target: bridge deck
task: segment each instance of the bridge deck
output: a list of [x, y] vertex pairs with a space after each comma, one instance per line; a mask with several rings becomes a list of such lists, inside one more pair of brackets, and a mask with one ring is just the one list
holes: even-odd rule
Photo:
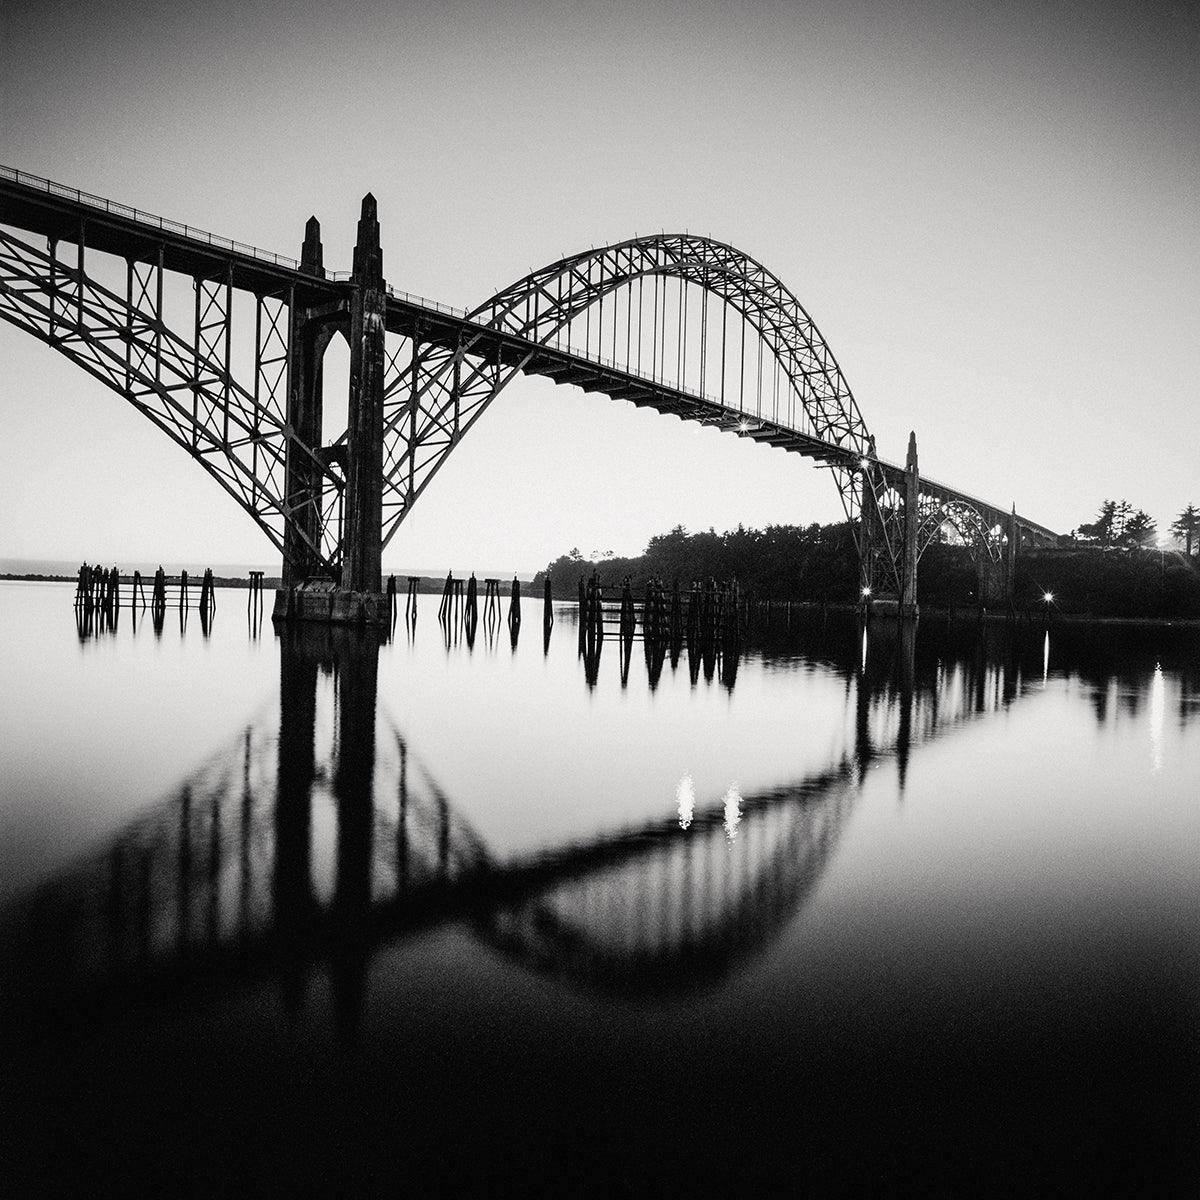
[[[228, 279], [234, 287], [260, 295], [289, 295], [306, 306], [348, 300], [353, 286], [345, 273], [326, 272], [322, 277], [301, 271], [298, 261], [23, 172], [0, 165], [0, 222], [65, 243], [78, 244], [131, 261], [158, 262], [160, 253], [163, 268], [196, 278]], [[795, 453], [825, 465], [853, 469], [859, 454], [853, 447], [829, 442], [800, 429], [726, 406], [719, 400], [626, 369], [619, 364], [582, 354], [567, 346], [532, 342], [472, 321], [464, 311], [389, 287], [386, 320], [388, 331], [452, 349], [472, 339], [478, 351], [523, 371], [727, 431]], [[989, 527], [1008, 520], [1008, 509], [923, 476], [922, 487], [929, 496], [976, 507]], [[1055, 532], [1018, 514], [1018, 525], [1041, 541], [1058, 541]], [[904, 467], [883, 459], [875, 459], [888, 481], [897, 487], [903, 480]]]

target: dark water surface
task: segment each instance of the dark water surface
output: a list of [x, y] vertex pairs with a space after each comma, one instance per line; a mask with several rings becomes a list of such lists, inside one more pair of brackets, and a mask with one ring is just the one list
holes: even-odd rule
[[0, 1164], [10, 1181], [183, 1193], [505, 1181], [621, 1191], [700, 1176], [744, 1185], [764, 1176], [846, 1187], [864, 1176], [893, 1191], [932, 1175], [966, 1185], [999, 1178], [1197, 1182], [1200, 1135], [1200, 641], [1190, 632], [920, 624], [915, 638], [811, 615], [750, 635], [738, 654], [653, 656], [606, 641], [598, 666], [579, 659], [574, 612], [562, 609], [547, 645], [534, 607], [514, 648], [507, 627], [445, 638], [427, 596], [414, 635], [401, 624], [385, 646], [353, 632], [247, 630], [244, 593], [221, 592], [214, 626], [129, 620], [98, 636], [76, 631], [69, 586], [0, 584]]

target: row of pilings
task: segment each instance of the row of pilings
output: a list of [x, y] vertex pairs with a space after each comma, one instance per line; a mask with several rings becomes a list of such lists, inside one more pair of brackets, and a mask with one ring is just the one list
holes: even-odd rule
[[661, 579], [650, 578], [641, 597], [634, 596], [630, 579], [626, 577], [616, 599], [606, 598], [598, 573], [594, 572], [590, 579], [579, 578], [578, 589], [581, 638], [603, 639], [606, 633], [649, 641], [665, 641], [691, 639], [726, 641], [739, 639], [748, 627], [751, 607], [736, 581], [693, 581], [687, 590], [682, 590], [677, 579], [669, 590]]
[[677, 580], [670, 588], [660, 579], [649, 580], [641, 597], [635, 596], [628, 576], [616, 597], [606, 598], [603, 584], [595, 571], [590, 579], [580, 578], [578, 585], [579, 609], [578, 650], [589, 686], [595, 686], [605, 639], [614, 639], [618, 646], [622, 684], [627, 682], [634, 640], [641, 640], [651, 686], [656, 686], [668, 653], [674, 669], [685, 646], [692, 683], [697, 683], [701, 668], [710, 682], [719, 666], [722, 683], [732, 688], [739, 658], [741, 641], [748, 624], [750, 608], [736, 581], [695, 581], [684, 591]]
[[[481, 623], [490, 635], [505, 620], [515, 648], [522, 621], [522, 594], [520, 581], [514, 575], [509, 588], [507, 616], [502, 616], [504, 607], [500, 580], [492, 577], [485, 578], [482, 599], [479, 590], [479, 581], [473, 572], [466, 581], [449, 572], [443, 584], [436, 617], [448, 640], [460, 631], [464, 632], [469, 643], [473, 643], [476, 630]], [[403, 611], [404, 625], [410, 629], [416, 629], [420, 576], [409, 576]], [[396, 577], [390, 575], [385, 586], [391, 624], [393, 628], [401, 614]], [[550, 582], [547, 578], [544, 590], [543, 624], [548, 649], [549, 635], [553, 620]]]
[[97, 612], [107, 615], [115, 614], [124, 605], [132, 609], [148, 609], [153, 613], [164, 613], [168, 608], [183, 610], [195, 607], [205, 616], [214, 615], [216, 606], [213, 573], [210, 567], [203, 571], [199, 588], [186, 570], [182, 571], [177, 579], [169, 581], [161, 565], [157, 569], [151, 582], [149, 601], [146, 594], [146, 581], [139, 570], [128, 576], [122, 576], [116, 566], [109, 568], [85, 563], [79, 567], [74, 604], [75, 608], [86, 615]]

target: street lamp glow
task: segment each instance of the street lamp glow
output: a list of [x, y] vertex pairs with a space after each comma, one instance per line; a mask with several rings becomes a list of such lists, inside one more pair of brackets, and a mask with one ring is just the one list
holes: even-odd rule
[[869, 467], [869, 460], [865, 457], [861, 457], [858, 464], [859, 468], [865, 473]]
[[744, 420], [739, 422], [738, 427], [738, 432], [747, 432], [750, 426], [748, 422]]
[[865, 597], [870, 597], [872, 589], [868, 586], [864, 586], [862, 589], [862, 595]]
[[1048, 604], [1053, 601], [1054, 597], [1052, 592], [1045, 592], [1043, 596], [1043, 600]]

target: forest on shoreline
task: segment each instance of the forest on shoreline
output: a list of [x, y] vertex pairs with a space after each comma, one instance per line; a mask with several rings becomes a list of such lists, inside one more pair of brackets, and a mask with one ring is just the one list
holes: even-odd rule
[[[829, 525], [789, 526], [690, 533], [681, 526], [651, 538], [641, 556], [585, 558], [577, 549], [560, 556], [534, 577], [531, 591], [540, 596], [548, 572], [555, 599], [575, 599], [580, 578], [596, 572], [605, 586], [618, 588], [628, 576], [636, 593], [652, 578], [687, 586], [694, 580], [737, 581], [740, 588], [754, 598], [824, 603], [852, 603], [859, 596], [858, 561], [851, 525], [843, 522]], [[1078, 541], [1057, 549], [1025, 552], [1017, 556], [1014, 603], [1019, 610], [1052, 608], [1062, 614], [1114, 618], [1200, 619], [1200, 573], [1196, 558], [1173, 549], [1105, 546]], [[929, 608], [967, 607], [977, 604], [977, 572], [968, 547], [935, 541], [922, 555], [918, 572], [918, 603]]]

